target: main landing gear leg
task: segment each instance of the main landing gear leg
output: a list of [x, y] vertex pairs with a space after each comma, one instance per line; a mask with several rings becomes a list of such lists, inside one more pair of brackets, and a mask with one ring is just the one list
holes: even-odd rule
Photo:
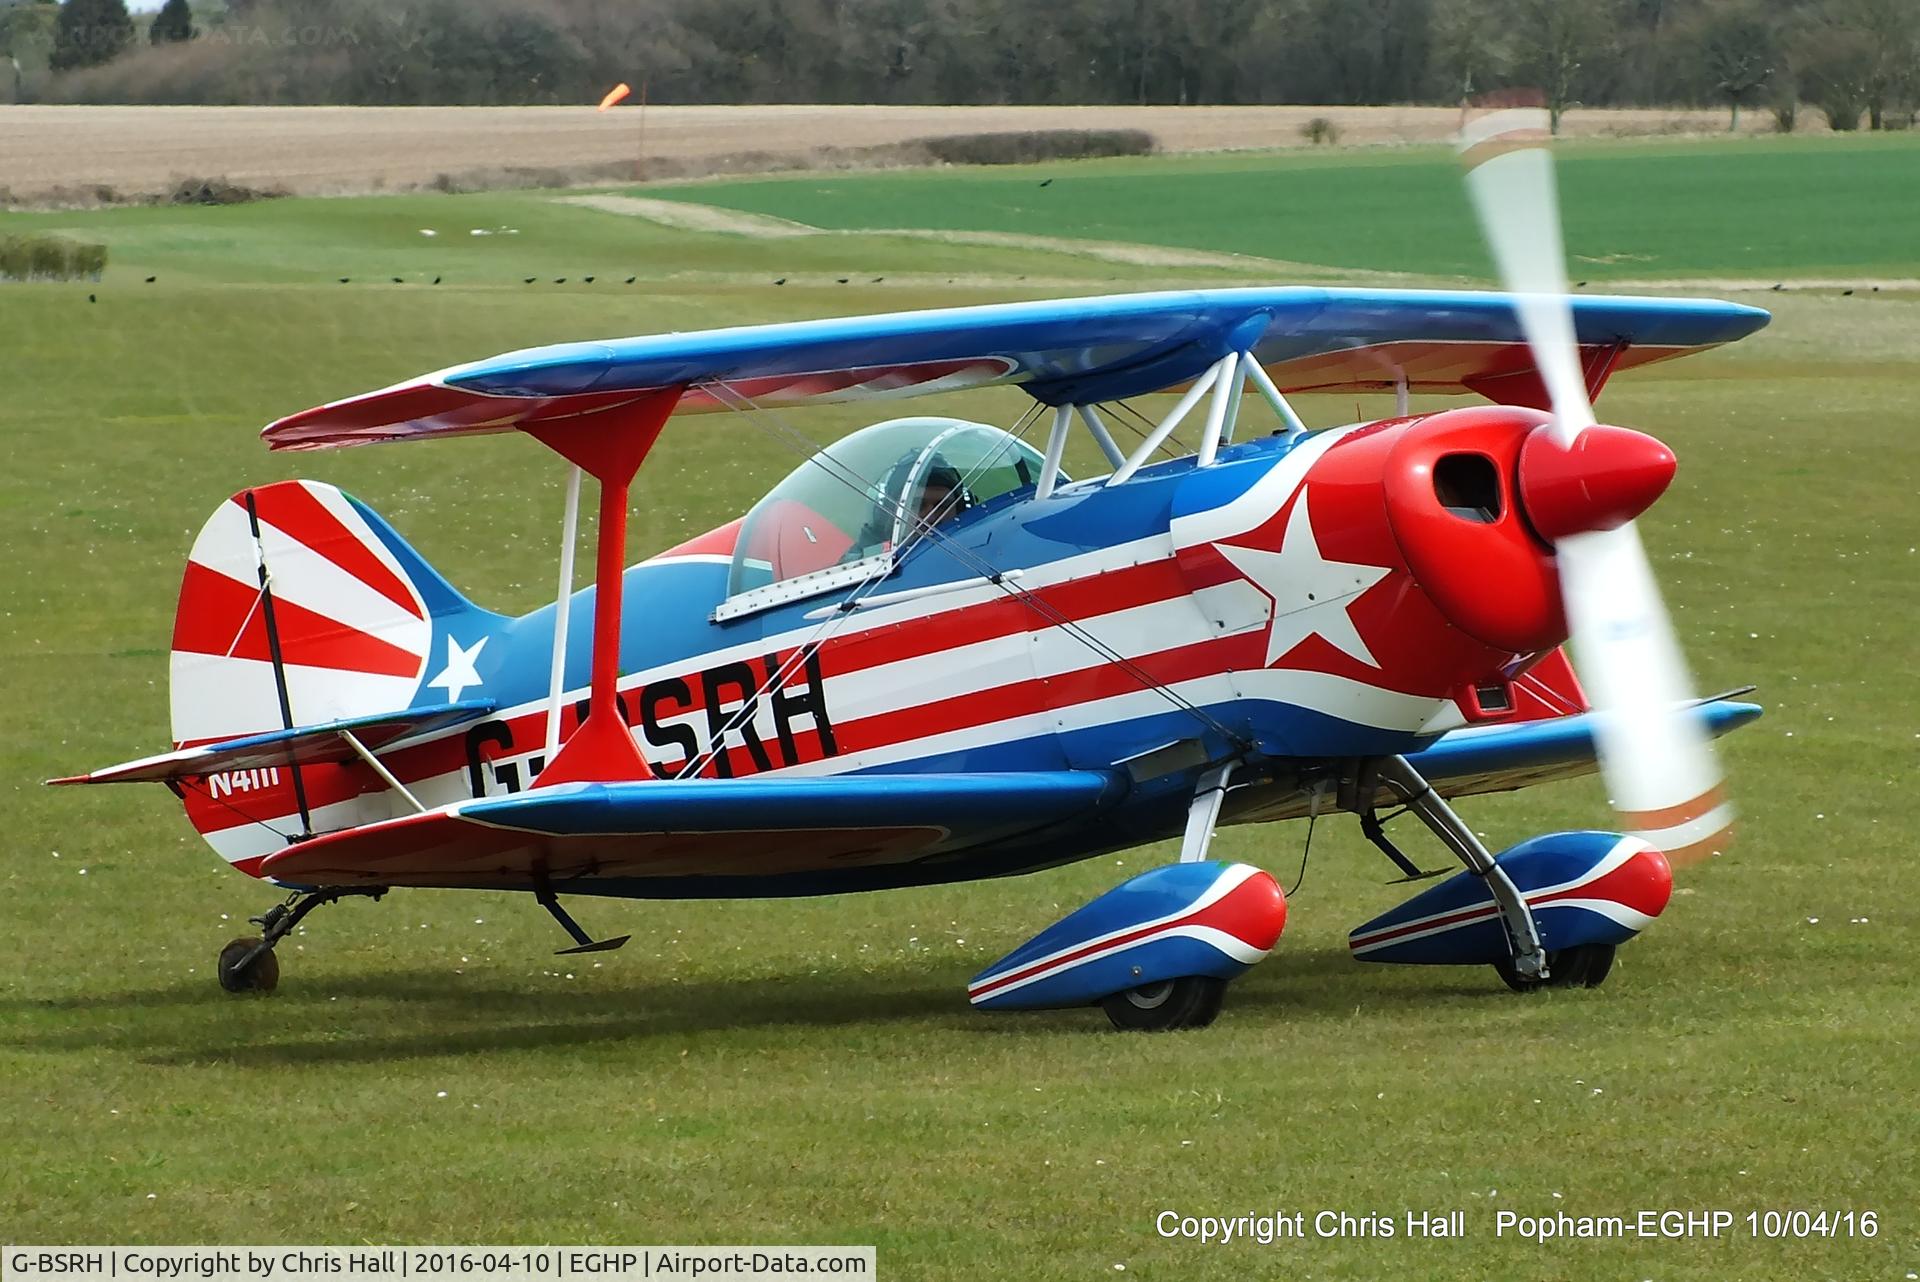
[[1195, 794], [1190, 804], [1179, 860], [1183, 863], [1203, 861], [1207, 855], [1231, 776], [1237, 763], [1229, 761], [1204, 771], [1197, 780]]
[[1387, 787], [1477, 876], [1483, 879], [1499, 908], [1512, 951], [1514, 976], [1521, 982], [1546, 980], [1549, 976], [1547, 957], [1531, 910], [1517, 887], [1474, 833], [1403, 756], [1369, 759], [1359, 774], [1349, 808], [1364, 814], [1371, 811], [1375, 784]]
[[238, 937], [223, 947], [218, 960], [218, 977], [222, 988], [231, 993], [252, 991], [271, 992], [277, 985], [279, 970], [275, 949], [276, 944], [294, 929], [313, 908], [349, 897], [367, 897], [377, 900], [387, 893], [387, 887], [343, 887], [295, 892], [266, 913], [249, 920], [263, 929], [261, 937]]
[[[1201, 975], [1165, 980], [1116, 993], [1102, 1000], [1101, 1006], [1115, 1027], [1123, 1031], [1163, 1031], [1205, 1027], [1216, 1019], [1223, 1005], [1227, 980]], [[1178, 862], [1192, 864], [1206, 859], [1235, 762], [1230, 761], [1204, 771], [1197, 780]]]

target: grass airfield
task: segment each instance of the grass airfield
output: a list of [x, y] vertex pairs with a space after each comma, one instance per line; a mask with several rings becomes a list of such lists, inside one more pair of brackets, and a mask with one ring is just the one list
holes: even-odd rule
[[[324, 909], [282, 947], [282, 989], [269, 999], [230, 999], [213, 981], [214, 953], [274, 897], [218, 863], [159, 789], [44, 790], [37, 781], [164, 747], [166, 646], [181, 561], [204, 515], [234, 489], [291, 475], [325, 476], [368, 501], [482, 604], [522, 610], [550, 596], [562, 473], [542, 450], [515, 438], [302, 456], [268, 456], [253, 436], [274, 415], [499, 349], [568, 338], [1044, 295], [1414, 270], [1376, 212], [1326, 261], [1282, 277], [870, 234], [772, 239], [674, 230], [525, 193], [0, 216], [0, 230], [56, 230], [110, 242], [114, 265], [100, 284], [0, 285], [3, 577], [0, 686], [14, 719], [0, 778], [11, 841], [1, 868], [0, 1224], [22, 1242], [876, 1242], [884, 1278], [1158, 1278], [1897, 1278], [1920, 1269], [1920, 1082], [1913, 998], [1920, 920], [1908, 879], [1920, 713], [1915, 663], [1920, 292], [1807, 286], [1735, 297], [1773, 308], [1774, 326], [1734, 349], [1623, 376], [1601, 400], [1605, 418], [1654, 431], [1681, 455], [1679, 479], [1642, 525], [1703, 690], [1757, 682], [1768, 717], [1721, 745], [1744, 824], [1735, 853], [1695, 873], [1601, 991], [1514, 997], [1489, 972], [1359, 966], [1346, 956], [1345, 930], [1406, 895], [1350, 822], [1321, 824], [1279, 949], [1231, 991], [1220, 1023], [1197, 1035], [1123, 1037], [1092, 1011], [987, 1018], [966, 1008], [965, 979], [1056, 916], [1171, 853], [1150, 848], [1022, 879], [836, 900], [578, 905], [589, 928], [636, 938], [601, 960], [551, 957], [560, 932], [524, 898], [417, 891]], [[1768, 152], [1794, 220], [1743, 207], [1727, 225], [1831, 227], [1847, 258], [1700, 234], [1682, 213], [1656, 219], [1625, 179], [1588, 192], [1626, 233], [1594, 245], [1573, 219], [1572, 253], [1649, 255], [1592, 269], [1604, 278], [1914, 276], [1912, 224], [1851, 217], [1848, 193], [1789, 145]], [[750, 421], [719, 415], [672, 428], [638, 483], [632, 546], [642, 554], [734, 516], [800, 460]], [[1876, 1210], [1874, 1239], [1527, 1242], [1492, 1234], [1496, 1210], [1597, 1216], [1657, 1209]], [[1465, 1240], [1341, 1238], [1209, 1246], [1157, 1238], [1155, 1215], [1465, 1210]], [[1604, 791], [1592, 779], [1469, 804], [1468, 816], [1496, 847], [1544, 830], [1605, 824]], [[1172, 241], [1073, 216], [1018, 231], [1244, 252], [1244, 225], [1192, 215]], [[1177, 161], [1100, 163], [1105, 209], [1157, 207], [1188, 178]], [[1304, 830], [1228, 829], [1214, 849], [1297, 879]], [[837, 209], [919, 180], [965, 192], [1042, 173], [870, 176]], [[995, 390], [950, 397], [942, 411], [1010, 424], [1026, 398]], [[786, 416], [822, 442], [879, 415], [826, 408]], [[1276, 218], [1274, 258], [1309, 259], [1305, 213]], [[1696, 144], [1612, 145], [1609, 164], [1662, 163]], [[1354, 398], [1303, 398], [1310, 423], [1347, 421]], [[722, 184], [645, 192], [748, 207]], [[1427, 181], [1355, 152], [1374, 184]], [[1417, 242], [1442, 215], [1411, 201], [1403, 233]], [[799, 196], [753, 210], [825, 224]], [[1432, 269], [1478, 271], [1470, 240]], [[1402, 824], [1423, 864], [1441, 856]], [[1070, 191], [1081, 168], [1047, 166]]]

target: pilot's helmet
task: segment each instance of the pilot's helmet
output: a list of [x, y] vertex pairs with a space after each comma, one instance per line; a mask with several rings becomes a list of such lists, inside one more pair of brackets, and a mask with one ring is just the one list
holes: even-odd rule
[[940, 488], [948, 491], [950, 497], [943, 502], [941, 512], [942, 519], [962, 511], [973, 505], [973, 497], [964, 484], [964, 479], [957, 469], [936, 452], [922, 479], [920, 492], [923, 496], [929, 489]]
[[[904, 513], [910, 525], [919, 518], [918, 508], [929, 488], [943, 489], [949, 493], [941, 505], [940, 518], [945, 519], [972, 506], [974, 499], [960, 471], [936, 450], [924, 463], [921, 450], [912, 450], [902, 455], [889, 470], [882, 487], [886, 503], [892, 509]], [[876, 517], [891, 523], [892, 512], [876, 512]]]

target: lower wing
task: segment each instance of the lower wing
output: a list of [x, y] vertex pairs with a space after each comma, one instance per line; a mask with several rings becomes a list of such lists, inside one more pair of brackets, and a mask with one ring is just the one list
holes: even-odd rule
[[293, 884], [529, 888], [602, 878], [753, 877], [904, 862], [968, 849], [1090, 815], [1118, 801], [1126, 791], [1121, 775], [1070, 770], [997, 774], [908, 774], [571, 784], [470, 801], [313, 838], [266, 858], [260, 875]]
[[[1505, 791], [1593, 773], [1597, 770], [1594, 731], [1596, 713], [1587, 713], [1451, 731], [1407, 759], [1441, 796], [1452, 798]], [[1230, 823], [1265, 822], [1307, 817], [1313, 804], [1309, 793], [1290, 788], [1281, 795], [1260, 796], [1256, 790], [1229, 811]], [[1759, 705], [1738, 701], [1730, 694], [1702, 700], [1692, 710], [1708, 734], [1717, 737], [1759, 718], [1763, 710]], [[1382, 807], [1398, 804], [1395, 798], [1383, 791], [1377, 800]]]

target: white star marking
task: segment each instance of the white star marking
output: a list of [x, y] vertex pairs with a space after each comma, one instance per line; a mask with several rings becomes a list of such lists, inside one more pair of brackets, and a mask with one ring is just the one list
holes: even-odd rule
[[1218, 550], [1272, 601], [1272, 617], [1266, 659], [1267, 666], [1315, 633], [1356, 660], [1378, 669], [1379, 665], [1355, 627], [1347, 608], [1352, 601], [1391, 572], [1388, 567], [1331, 561], [1321, 555], [1308, 513], [1308, 495], [1304, 491], [1291, 512], [1279, 552], [1217, 543]]
[[428, 682], [428, 686], [447, 689], [449, 703], [458, 702], [464, 688], [483, 684], [474, 666], [489, 637], [483, 635], [470, 649], [462, 649], [450, 634], [447, 639], [447, 661], [441, 673]]

